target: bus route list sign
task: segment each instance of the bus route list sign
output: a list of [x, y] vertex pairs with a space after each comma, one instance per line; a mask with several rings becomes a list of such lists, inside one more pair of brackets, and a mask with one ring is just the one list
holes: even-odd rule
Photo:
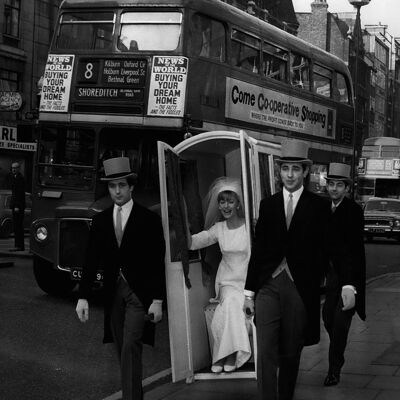
[[115, 100], [128, 100], [131, 102], [144, 102], [144, 92], [143, 87], [145, 86], [147, 66], [147, 61], [144, 59], [105, 59], [104, 62], [100, 60], [83, 59], [79, 61], [77, 72], [77, 81], [80, 85], [75, 88], [74, 99], [101, 101], [110, 99]]
[[231, 78], [227, 78], [226, 83], [226, 100], [225, 117], [256, 124], [264, 125], [329, 139], [335, 139], [335, 124], [336, 110], [299, 98]]
[[41, 93], [40, 110], [42, 112], [67, 112], [70, 94], [72, 76], [74, 61], [74, 55], [55, 55], [49, 54], [43, 78], [43, 84]]
[[188, 65], [188, 60], [186, 57], [174, 56], [154, 56], [151, 74], [147, 114], [150, 116], [175, 117], [183, 117], [184, 112], [186, 88]]

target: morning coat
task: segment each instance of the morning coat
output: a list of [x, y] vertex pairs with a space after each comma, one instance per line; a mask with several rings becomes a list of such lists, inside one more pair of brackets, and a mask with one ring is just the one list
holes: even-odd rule
[[334, 213], [330, 213], [327, 226], [327, 239], [326, 243], [328, 247], [329, 258], [338, 278], [337, 285], [337, 290], [341, 290], [342, 286], [347, 285], [353, 285], [356, 289], [356, 311], [362, 320], [365, 320], [365, 290], [366, 270], [364, 240], [364, 217], [362, 208], [354, 201], [345, 197], [337, 207]]
[[[79, 288], [79, 298], [89, 299], [91, 288], [98, 267], [104, 270], [104, 309], [105, 313], [104, 336], [103, 343], [113, 342], [110, 324], [110, 315], [120, 268], [130, 287], [143, 304], [146, 311], [154, 299], [165, 300], [165, 244], [161, 219], [157, 214], [134, 202], [132, 210], [125, 226], [121, 244], [119, 248], [115, 234], [113, 218], [113, 206], [94, 216], [91, 228], [85, 266]], [[154, 323], [146, 322], [143, 341], [148, 344], [154, 344]]]
[[319, 196], [304, 189], [299, 199], [288, 231], [286, 225], [283, 192], [279, 192], [262, 200], [260, 204], [259, 218], [256, 225], [252, 251], [245, 288], [256, 293], [271, 278], [272, 274], [285, 257], [298, 292], [304, 303], [308, 318], [305, 345], [310, 345], [318, 343], [320, 335], [320, 286], [327, 267], [328, 260], [324, 254], [324, 226], [329, 213], [329, 207], [327, 202]]

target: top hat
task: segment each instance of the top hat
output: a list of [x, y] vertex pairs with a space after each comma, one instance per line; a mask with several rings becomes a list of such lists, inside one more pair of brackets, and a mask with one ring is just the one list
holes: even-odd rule
[[103, 162], [105, 177], [101, 178], [101, 180], [109, 181], [112, 180], [125, 178], [129, 176], [133, 176], [137, 177], [135, 173], [131, 171], [129, 159], [128, 157], [118, 157], [114, 158], [108, 159]]
[[352, 181], [350, 174], [351, 169], [350, 165], [345, 164], [341, 163], [330, 163], [329, 166], [328, 174], [327, 175], [326, 180], [338, 180], [345, 181], [349, 183], [353, 182]]
[[286, 162], [306, 164], [307, 165], [312, 165], [312, 161], [308, 157], [308, 151], [309, 147], [307, 143], [303, 141], [295, 139], [283, 139], [281, 146], [281, 157], [277, 161], [278, 165]]

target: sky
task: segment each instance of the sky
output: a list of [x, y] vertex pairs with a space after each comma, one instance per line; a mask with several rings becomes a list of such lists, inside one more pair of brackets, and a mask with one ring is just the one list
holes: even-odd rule
[[[372, 24], [376, 25], [380, 23], [383, 25], [388, 25], [388, 33], [395, 37], [400, 37], [400, 0], [371, 0], [369, 4], [361, 7], [361, 23], [363, 27], [366, 24]], [[356, 10], [349, 2], [348, 0], [327, 0], [328, 6], [328, 12], [351, 12]], [[314, 1], [312, 0], [292, 0], [296, 12], [310, 12], [311, 8], [310, 4]]]

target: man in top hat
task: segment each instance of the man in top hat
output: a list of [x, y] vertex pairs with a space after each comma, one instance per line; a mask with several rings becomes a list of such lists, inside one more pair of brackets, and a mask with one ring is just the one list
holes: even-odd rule
[[154, 344], [154, 324], [162, 319], [162, 304], [165, 294], [165, 245], [162, 226], [159, 216], [133, 201], [132, 196], [136, 175], [130, 169], [129, 159], [125, 157], [107, 159], [103, 163], [109, 193], [114, 205], [93, 217], [87, 253], [87, 258], [79, 288], [79, 298], [76, 309], [79, 319], [85, 323], [89, 317], [89, 301], [91, 285], [94, 280], [97, 268], [102, 268], [104, 272], [104, 298], [105, 320], [103, 342], [115, 342], [120, 359], [123, 400], [143, 400], [142, 379], [142, 343]]
[[323, 308], [323, 321], [330, 338], [329, 357], [329, 368], [327, 376], [324, 382], [325, 387], [339, 384], [341, 369], [344, 363], [344, 355], [349, 330], [353, 316], [356, 310], [361, 319], [365, 320], [365, 264], [364, 233], [364, 220], [362, 208], [354, 201], [347, 197], [351, 185], [350, 172], [350, 166], [342, 163], [330, 163], [327, 178], [327, 188], [331, 201], [331, 213], [328, 220], [327, 233], [327, 240], [329, 260], [329, 268], [326, 283], [326, 296]]
[[323, 224], [329, 211], [325, 201], [305, 188], [304, 183], [312, 163], [308, 156], [308, 143], [299, 140], [287, 139], [282, 143], [281, 156], [278, 163], [283, 190], [261, 201], [245, 288], [245, 298], [244, 309], [247, 314], [255, 314], [258, 352], [257, 373], [257, 381], [260, 400], [288, 400], [293, 398], [301, 354], [304, 345], [311, 345], [319, 342], [320, 324], [320, 284], [324, 271], [323, 244]]

